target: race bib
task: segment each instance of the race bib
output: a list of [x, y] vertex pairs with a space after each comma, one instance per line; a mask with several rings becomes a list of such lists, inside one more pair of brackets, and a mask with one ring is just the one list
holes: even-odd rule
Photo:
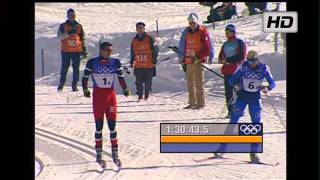
[[136, 56], [138, 62], [142, 63], [146, 63], [147, 61], [147, 55], [141, 54]]
[[76, 40], [68, 40], [68, 44], [69, 46], [74, 48], [78, 46], [77, 45]]
[[116, 74], [93, 74], [93, 77], [96, 83], [96, 85], [100, 88], [111, 88], [113, 84]]
[[258, 79], [251, 79], [243, 78], [243, 86], [245, 91], [250, 92], [257, 92], [259, 89], [261, 85], [263, 80], [262, 79], [258, 80], [260, 79], [256, 80]]
[[186, 52], [186, 56], [191, 57], [195, 56], [195, 50], [193, 49], [187, 49]]

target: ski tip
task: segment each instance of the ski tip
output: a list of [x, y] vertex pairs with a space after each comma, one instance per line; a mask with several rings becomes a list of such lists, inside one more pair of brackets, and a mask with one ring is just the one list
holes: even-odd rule
[[197, 162], [202, 162], [202, 160], [194, 159], [193, 160], [193, 161], [199, 163]]
[[279, 162], [273, 163], [262, 162], [258, 162], [244, 161], [245, 162], [249, 164], [260, 165], [276, 166], [278, 166], [280, 163]]
[[193, 161], [196, 162], [203, 162], [208, 160], [215, 159], [213, 156], [212, 157], [202, 158], [204, 159], [199, 159], [193, 158]]

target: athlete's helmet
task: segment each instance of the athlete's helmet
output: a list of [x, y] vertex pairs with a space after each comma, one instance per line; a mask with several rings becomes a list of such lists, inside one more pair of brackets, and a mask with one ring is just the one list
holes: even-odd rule
[[248, 51], [246, 60], [247, 59], [249, 61], [255, 61], [259, 59], [259, 57], [258, 52], [254, 50], [249, 50], [251, 51]]

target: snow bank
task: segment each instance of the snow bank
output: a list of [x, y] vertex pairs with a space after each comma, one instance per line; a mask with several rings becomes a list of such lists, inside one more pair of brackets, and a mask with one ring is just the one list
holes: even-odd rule
[[[130, 55], [130, 44], [132, 39], [135, 35], [134, 28], [136, 22], [140, 20], [146, 22], [147, 26], [146, 30], [151, 35], [156, 36], [155, 25], [155, 20], [158, 19], [159, 23], [159, 31], [161, 43], [158, 61], [170, 56], [171, 60], [157, 64], [157, 75], [154, 79], [153, 84], [153, 92], [177, 92], [186, 90], [186, 84], [184, 74], [181, 68], [181, 65], [177, 64], [177, 56], [166, 46], [178, 44], [181, 34], [186, 25], [186, 17], [189, 12], [197, 12], [201, 19], [205, 19], [209, 9], [196, 3], [130, 3], [126, 4], [108, 3], [36, 3], [35, 51], [35, 76], [37, 84], [43, 84], [55, 86], [59, 83], [59, 75], [61, 63], [60, 43], [56, 36], [56, 32], [60, 23], [65, 20], [65, 10], [69, 8], [76, 8], [77, 15], [86, 32], [87, 38], [87, 47], [90, 57], [97, 57], [99, 49], [98, 46], [99, 40], [112, 42], [114, 49], [113, 57], [120, 59], [123, 64], [128, 64]], [[237, 19], [217, 22], [215, 30], [212, 29], [210, 24], [206, 26], [214, 43], [215, 53], [215, 57], [214, 62], [217, 63], [217, 57], [223, 42], [226, 40], [224, 32], [224, 28], [226, 24], [233, 23], [237, 28], [237, 33], [239, 38], [243, 39], [247, 46], [247, 50], [255, 49], [261, 54], [261, 62], [268, 64], [276, 80], [284, 80], [286, 77], [286, 56], [282, 53], [273, 53], [273, 33], [263, 33], [261, 30], [262, 26], [261, 15], [257, 15]], [[214, 87], [220, 86], [222, 82], [217, 76], [205, 69], [205, 85], [209, 92]], [[133, 73], [125, 75], [130, 89], [135, 90], [134, 78]], [[41, 77], [41, 49], [44, 49], [44, 67], [45, 77]], [[70, 86], [72, 79], [72, 67], [70, 66], [67, 78], [66, 86]], [[221, 64], [205, 65], [220, 73]], [[147, 9], [148, 19], [138, 10]], [[109, 13], [111, 18], [106, 22], [105, 15]], [[243, 8], [245, 4], [237, 3], [237, 7]], [[81, 79], [83, 72], [84, 64], [81, 64]], [[116, 84], [116, 91], [121, 92], [120, 87]]]
[[[264, 152], [260, 156], [263, 161], [280, 162], [279, 166], [271, 167], [242, 164], [238, 161], [249, 159], [247, 154], [231, 154], [225, 155], [231, 160], [223, 160], [216, 162], [200, 163], [196, 164], [191, 159], [204, 157], [211, 154], [183, 154], [175, 153], [159, 154], [159, 122], [188, 122], [192, 123], [205, 122], [225, 123], [229, 120], [223, 118], [227, 112], [225, 104], [223, 80], [205, 69], [206, 107], [201, 110], [188, 110], [182, 109], [187, 101], [186, 84], [181, 66], [177, 61], [176, 55], [165, 47], [170, 44], [177, 45], [183, 28], [187, 25], [186, 18], [190, 12], [197, 12], [203, 21], [209, 13], [209, 7], [203, 7], [197, 3], [36, 3], [35, 10], [35, 90], [36, 94], [35, 103], [35, 126], [81, 142], [91, 146], [94, 142], [94, 121], [92, 113], [92, 99], [83, 97], [82, 92], [71, 92], [71, 87], [66, 87], [63, 92], [57, 94], [56, 87], [59, 81], [60, 61], [60, 43], [56, 36], [57, 27], [65, 20], [65, 13], [68, 8], [74, 8], [77, 14], [77, 18], [83, 26], [87, 35], [88, 50], [92, 57], [98, 56], [98, 43], [101, 38], [113, 43], [115, 51], [112, 57], [118, 57], [125, 65], [129, 60], [129, 49], [131, 40], [135, 34], [135, 22], [144, 21], [147, 25], [146, 31], [150, 34], [155, 36], [155, 20], [158, 19], [162, 46], [160, 47], [159, 60], [169, 56], [172, 60], [157, 64], [157, 75], [153, 82], [153, 95], [146, 101], [136, 102], [136, 96], [124, 97], [116, 80], [118, 109], [117, 128], [119, 139], [119, 152], [124, 164], [123, 170], [119, 173], [110, 171], [112, 162], [107, 156], [108, 170], [103, 173], [97, 173], [96, 167], [81, 163], [75, 159], [85, 157], [82, 153], [75, 157], [65, 155], [69, 152], [77, 150], [71, 148], [64, 153], [57, 153], [53, 154], [61, 157], [63, 166], [54, 161], [43, 161], [46, 165], [38, 179], [67, 179], [186, 179], [210, 179], [286, 179], [286, 131], [281, 122], [286, 122], [286, 78], [285, 73], [286, 57], [284, 53], [273, 53], [273, 34], [262, 32], [261, 15], [257, 15], [243, 18], [218, 22], [214, 31], [211, 24], [206, 25], [214, 43], [215, 51], [214, 64], [206, 66], [220, 73], [221, 65], [216, 63], [218, 54], [225, 39], [224, 26], [230, 23], [237, 25], [237, 34], [247, 45], [247, 50], [256, 49], [261, 56], [261, 62], [268, 64], [274, 77], [277, 81], [275, 89], [270, 92], [269, 100], [263, 95], [262, 102], [262, 114], [264, 126]], [[105, 151], [110, 153], [109, 132], [104, 128], [103, 134]], [[131, 74], [125, 74], [127, 82], [133, 93], [135, 92], [135, 77]], [[45, 49], [45, 76], [41, 77], [41, 48]], [[240, 122], [250, 122], [250, 117], [247, 110]], [[72, 75], [71, 66], [67, 78], [67, 86], [70, 86]], [[236, 3], [239, 11], [243, 11], [243, 3]], [[91, 165], [98, 165], [94, 161]], [[92, 86], [91, 80], [88, 87]]]
[[260, 56], [260, 61], [263, 63], [267, 64], [270, 68], [270, 70], [273, 76], [274, 80], [278, 81], [281, 80], [286, 80], [286, 54], [282, 53], [265, 53], [261, 55]]

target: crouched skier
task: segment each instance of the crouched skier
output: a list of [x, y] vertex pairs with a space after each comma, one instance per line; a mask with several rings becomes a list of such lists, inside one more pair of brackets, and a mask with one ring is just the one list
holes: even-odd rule
[[108, 42], [105, 42], [100, 45], [100, 56], [91, 59], [87, 62], [82, 81], [83, 92], [85, 97], [90, 97], [90, 92], [87, 85], [88, 83], [88, 79], [90, 75], [93, 81], [93, 110], [95, 122], [96, 131], [95, 132], [95, 138], [96, 160], [104, 169], [105, 165], [105, 161], [102, 158], [102, 132], [104, 120], [104, 114], [106, 114], [108, 126], [110, 131], [110, 135], [112, 154], [113, 162], [119, 167], [121, 167], [121, 162], [119, 158], [118, 151], [118, 147], [116, 125], [116, 117], [117, 109], [116, 98], [116, 94], [114, 90], [114, 81], [116, 76], [118, 76], [119, 83], [123, 90], [123, 94], [127, 97], [131, 94], [130, 90], [128, 89], [125, 81], [123, 72], [120, 61], [118, 59], [110, 57], [113, 50], [112, 48], [112, 44]]

